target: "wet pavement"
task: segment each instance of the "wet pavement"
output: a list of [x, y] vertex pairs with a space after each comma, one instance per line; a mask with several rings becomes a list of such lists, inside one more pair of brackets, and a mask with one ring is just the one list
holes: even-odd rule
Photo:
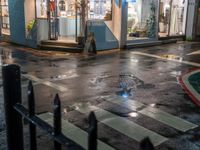
[[[25, 48], [18, 48], [5, 45], [0, 48], [0, 52], [2, 57], [1, 63], [15, 63], [21, 65], [22, 75], [23, 103], [26, 105], [27, 84], [29, 79], [33, 81], [36, 101], [36, 110], [38, 114], [48, 112], [52, 112], [52, 106], [53, 98], [57, 92], [60, 96], [62, 105], [63, 121], [67, 121], [80, 133], [85, 132], [79, 136], [85, 136], [88, 126], [87, 116], [89, 111], [95, 111], [98, 121], [98, 136], [100, 141], [107, 145], [107, 149], [131, 150], [139, 149], [139, 143], [143, 137], [149, 136], [156, 147], [156, 150], [200, 150], [200, 108], [192, 102], [188, 95], [183, 90], [177, 78], [184, 73], [200, 67], [200, 59], [198, 51], [200, 50], [200, 43], [178, 42], [180, 43], [136, 49], [125, 51], [102, 52], [95, 56], [85, 55], [84, 54], [76, 55], [61, 53], [56, 53], [27, 51]], [[1, 114], [0, 119], [0, 149], [5, 149], [5, 135], [5, 127], [4, 118]], [[2, 80], [1, 82], [0, 114], [4, 113], [3, 112]], [[41, 142], [40, 149], [43, 149], [45, 144]], [[38, 135], [40, 140], [45, 137]], [[43, 116], [48, 117], [48, 114]]]

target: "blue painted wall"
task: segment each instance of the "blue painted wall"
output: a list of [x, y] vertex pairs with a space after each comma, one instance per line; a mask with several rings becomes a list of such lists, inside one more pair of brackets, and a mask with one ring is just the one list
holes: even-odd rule
[[24, 5], [24, 0], [8, 0], [9, 13], [10, 25], [10, 34], [11, 32], [10, 38], [11, 42], [23, 45], [31, 46], [32, 47], [36, 47], [36, 39], [30, 40], [31, 39], [26, 39], [26, 31], [25, 22]]
[[12, 42], [25, 45], [26, 41], [25, 34], [25, 25], [24, 8], [24, 0], [9, 0], [9, 10], [10, 24], [11, 40]]

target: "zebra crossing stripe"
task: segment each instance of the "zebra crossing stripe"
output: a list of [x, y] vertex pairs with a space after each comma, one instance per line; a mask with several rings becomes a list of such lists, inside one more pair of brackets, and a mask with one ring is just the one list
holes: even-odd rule
[[163, 60], [171, 61], [174, 62], [184, 64], [193, 66], [200, 67], [200, 64], [198, 63], [186, 61], [175, 59], [167, 58], [160, 56], [152, 54], [145, 53], [141, 52], [131, 52], [131, 54], [139, 55], [144, 56], [155, 58]]
[[87, 104], [76, 104], [74, 105], [76, 110], [82, 113], [89, 113], [90, 111], [94, 111], [98, 121], [110, 127], [127, 136], [139, 142], [145, 138], [145, 137], [149, 137], [152, 142], [154, 146], [157, 146], [164, 142], [168, 140], [167, 138], [160, 135], [139, 125], [125, 118], [121, 117], [118, 116], [112, 113], [95, 106], [90, 106]]
[[170, 114], [155, 108], [149, 106], [140, 111], [138, 112], [142, 113], [142, 114], [152, 118], [161, 122], [165, 124], [174, 128], [183, 132], [185, 132], [191, 129], [193, 129], [197, 127], [198, 127], [198, 125], [191, 123], [185, 120], [178, 117], [174, 116]]
[[136, 111], [140, 108], [143, 108], [139, 111], [138, 112], [140, 113], [156, 120], [162, 122], [162, 123], [174, 128], [183, 132], [185, 132], [191, 129], [198, 127], [198, 125], [191, 123], [185, 120], [175, 116], [163, 111], [156, 108], [154, 108], [150, 106], [146, 106], [143, 104], [137, 101], [134, 101], [129, 99], [125, 99], [121, 97], [115, 96], [113, 98], [110, 96], [106, 97], [105, 96], [105, 100], [109, 101], [109, 102], [117, 104], [121, 106], [123, 106], [134, 111]]
[[[78, 144], [85, 149], [89, 148], [88, 147], [88, 133], [74, 125], [66, 120], [62, 119], [62, 132], [65, 136], [71, 140], [72, 140]], [[44, 113], [39, 115], [39, 117], [51, 125], [53, 125], [53, 117], [52, 113], [47, 112], [49, 113]], [[98, 150], [115, 150], [115, 149], [108, 145], [104, 143], [99, 140], [98, 141]]]
[[35, 82], [40, 83], [48, 86], [60, 91], [63, 92], [67, 91], [68, 89], [62, 86], [56, 84], [52, 82], [44, 80], [32, 75], [28, 74], [23, 74], [24, 77], [29, 79], [33, 81], [37, 81]]
[[131, 110], [136, 111], [141, 108], [145, 107], [145, 105], [137, 101], [135, 101], [129, 100], [118, 96], [112, 95], [114, 96], [105, 96], [103, 97], [105, 100], [110, 102], [116, 104], [123, 106], [130, 109]]

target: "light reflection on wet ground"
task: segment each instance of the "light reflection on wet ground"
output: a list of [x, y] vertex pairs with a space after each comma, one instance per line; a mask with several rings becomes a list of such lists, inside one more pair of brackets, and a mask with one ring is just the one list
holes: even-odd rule
[[[51, 111], [52, 107], [52, 101], [56, 93], [59, 93], [62, 101], [62, 108], [66, 118], [81, 128], [86, 126], [84, 114], [80, 114], [74, 109], [70, 107], [75, 103], [88, 103], [91, 105], [97, 106], [121, 116], [125, 117], [151, 130], [172, 139], [167, 142], [157, 147], [157, 149], [180, 149], [180, 145], [184, 145], [184, 149], [193, 150], [200, 149], [197, 139], [200, 135], [200, 130], [192, 130], [187, 133], [181, 133], [141, 114], [107, 102], [101, 98], [101, 96], [114, 95], [122, 95], [126, 93], [128, 97], [143, 104], [157, 108], [197, 124], [200, 125], [200, 112], [199, 108], [193, 104], [177, 82], [177, 78], [183, 73], [191, 69], [198, 68], [195, 66], [184, 64], [180, 61], [190, 61], [200, 63], [199, 55], [186, 55], [200, 49], [200, 44], [196, 43], [192, 44], [186, 43], [174, 44], [140, 49], [136, 49], [132, 51], [123, 51], [116, 53], [111, 53], [104, 55], [90, 56], [92, 57], [82, 56], [63, 56], [59, 55], [60, 58], [52, 56], [50, 57], [42, 57], [13, 49], [0, 48], [0, 52], [1, 56], [0, 63], [18, 63], [22, 68], [22, 74], [29, 74], [42, 80], [42, 82], [48, 81], [52, 83], [66, 88], [66, 91], [60, 91], [54, 88], [40, 83], [34, 82], [36, 98], [37, 112]], [[128, 138], [113, 132], [111, 128], [110, 131], [105, 130], [101, 131], [99, 136], [110, 144], [117, 143], [115, 146], [122, 150], [125, 144], [127, 150], [136, 148], [138, 143]], [[179, 60], [180, 63], [134, 54], [135, 51], [152, 54], [166, 58]], [[25, 85], [29, 81], [23, 77], [23, 98], [26, 99], [26, 90]], [[117, 136], [121, 137], [121, 141], [111, 139]], [[104, 129], [105, 125], [100, 125], [100, 129]]]

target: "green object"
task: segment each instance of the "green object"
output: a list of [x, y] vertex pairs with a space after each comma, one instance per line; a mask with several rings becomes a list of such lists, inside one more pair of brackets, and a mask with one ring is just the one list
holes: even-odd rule
[[29, 22], [27, 26], [27, 30], [30, 31], [31, 31], [35, 23], [35, 20], [33, 20]]
[[197, 73], [196, 73], [192, 75], [188, 78], [189, 82], [199, 95], [200, 93], [200, 72], [199, 72]]
[[187, 37], [186, 40], [188, 41], [192, 41], [193, 40], [192, 37]]
[[147, 34], [149, 38], [155, 38], [156, 36], [156, 14], [155, 16], [156, 12], [156, 7], [154, 2], [152, 1], [150, 5], [150, 16], [148, 20], [147, 21]]

